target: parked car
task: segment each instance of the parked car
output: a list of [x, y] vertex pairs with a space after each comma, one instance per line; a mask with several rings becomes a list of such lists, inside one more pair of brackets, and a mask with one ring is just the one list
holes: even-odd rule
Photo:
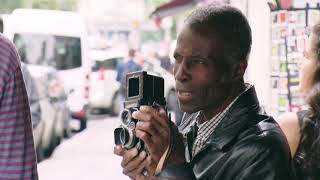
[[88, 102], [88, 88], [90, 65], [87, 56], [87, 52], [88, 46], [86, 29], [85, 24], [81, 16], [75, 12], [71, 12], [52, 10], [28, 9], [17, 9], [8, 15], [1, 16], [3, 23], [3, 34], [15, 43], [22, 60], [28, 64], [32, 64], [48, 66], [55, 68], [62, 81], [62, 85], [68, 93], [67, 104], [74, 117], [81, 115], [80, 119], [86, 119], [86, 110]]
[[49, 156], [60, 142], [62, 138], [67, 134], [64, 133], [69, 132], [69, 127], [68, 125], [70, 117], [70, 113], [68, 108], [66, 105], [66, 94], [54, 68], [46, 66], [32, 65], [27, 65], [28, 70], [35, 81], [37, 89], [39, 93], [40, 104], [41, 108], [41, 118], [44, 123], [44, 128], [41, 140], [41, 147], [36, 149], [43, 152], [45, 156]]
[[31, 116], [33, 133], [34, 143], [36, 148], [37, 158], [38, 162], [42, 160], [44, 156], [43, 151], [43, 149], [41, 145], [42, 139], [43, 133], [44, 135], [45, 122], [42, 115], [39, 92], [38, 91], [35, 80], [30, 73], [27, 66], [23, 63], [21, 63], [21, 69], [23, 76], [28, 96], [29, 103], [30, 107]]
[[89, 104], [91, 111], [100, 110], [109, 110], [110, 114], [117, 115], [119, 112], [119, 107], [118, 103], [120, 98], [118, 92], [120, 85], [116, 80], [117, 73], [116, 68], [119, 63], [123, 63], [124, 58], [123, 53], [119, 52], [110, 52], [99, 50], [92, 50], [89, 54], [92, 64], [90, 79]]

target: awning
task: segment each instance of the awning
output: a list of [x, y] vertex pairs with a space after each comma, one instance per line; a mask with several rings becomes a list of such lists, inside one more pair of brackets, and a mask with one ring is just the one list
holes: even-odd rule
[[185, 11], [194, 7], [196, 4], [195, 0], [171, 0], [171, 1], [158, 7], [154, 10], [150, 16], [150, 18], [162, 18], [168, 16], [172, 16]]

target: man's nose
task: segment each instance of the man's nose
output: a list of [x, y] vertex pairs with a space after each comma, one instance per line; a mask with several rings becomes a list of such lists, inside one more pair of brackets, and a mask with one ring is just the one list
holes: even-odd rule
[[174, 76], [176, 80], [177, 81], [178, 81], [182, 82], [187, 80], [190, 79], [190, 74], [187, 67], [185, 62], [183, 61], [180, 63], [176, 63], [174, 69]]

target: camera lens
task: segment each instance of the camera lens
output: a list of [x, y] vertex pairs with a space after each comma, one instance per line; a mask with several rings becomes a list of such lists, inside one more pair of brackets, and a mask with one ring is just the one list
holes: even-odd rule
[[125, 109], [126, 110], [122, 111], [121, 116], [121, 120], [124, 125], [128, 125], [130, 123], [131, 119], [131, 112], [129, 110]]
[[124, 145], [128, 143], [130, 137], [128, 136], [130, 136], [128, 132], [125, 128], [122, 128], [121, 132], [120, 133], [120, 140], [122, 145]]

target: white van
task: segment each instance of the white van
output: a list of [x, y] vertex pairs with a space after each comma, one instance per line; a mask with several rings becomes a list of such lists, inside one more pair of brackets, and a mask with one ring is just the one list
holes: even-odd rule
[[58, 75], [64, 84], [63, 85], [65, 89], [69, 94], [67, 102], [72, 113], [84, 114], [85, 113], [77, 113], [85, 110], [83, 108], [87, 105], [88, 97], [88, 90], [87, 86], [89, 78], [90, 63], [87, 57], [87, 36], [85, 24], [80, 15], [74, 12], [59, 11], [53, 10], [25, 9], [16, 9], [9, 15], [3, 17], [4, 30], [3, 34], [13, 41], [15, 44], [23, 61], [29, 64], [35, 64], [49, 66], [56, 68], [58, 71]]
[[[31, 68], [30, 72], [36, 80], [38, 84], [49, 83], [48, 79], [59, 78], [59, 83], [68, 94], [67, 103], [68, 108], [64, 108], [66, 102], [55, 103], [58, 107], [53, 108], [52, 104], [45, 97], [41, 98], [42, 116], [44, 128], [41, 140], [37, 141], [37, 150], [41, 150], [38, 147], [50, 153], [58, 143], [60, 139], [64, 136], [64, 130], [69, 130], [68, 124], [70, 119], [69, 110], [72, 112], [73, 117], [77, 117], [74, 114], [86, 115], [84, 111], [87, 104], [86, 91], [87, 78], [90, 70], [87, 57], [87, 41], [85, 25], [81, 17], [77, 13], [60, 11], [29, 9], [17, 9], [10, 14], [0, 15], [0, 29], [6, 37], [13, 41], [16, 46], [23, 61]], [[50, 67], [57, 70], [54, 77], [47, 77], [53, 73], [46, 73]], [[84, 117], [80, 117], [82, 124], [86, 122]], [[56, 92], [57, 86], [52, 90]], [[34, 135], [37, 136], [37, 130]]]

